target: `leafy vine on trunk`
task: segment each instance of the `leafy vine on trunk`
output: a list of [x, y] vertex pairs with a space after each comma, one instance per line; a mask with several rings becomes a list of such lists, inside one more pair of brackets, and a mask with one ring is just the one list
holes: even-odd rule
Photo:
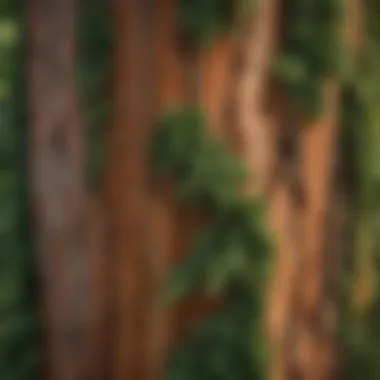
[[265, 266], [270, 250], [268, 234], [264, 227], [262, 206], [258, 202], [241, 197], [241, 188], [245, 179], [245, 170], [237, 158], [225, 147], [214, 140], [208, 131], [205, 119], [198, 109], [185, 108], [169, 112], [159, 121], [153, 145], [153, 162], [158, 174], [173, 179], [179, 198], [192, 210], [201, 210], [210, 213], [212, 221], [206, 230], [202, 231], [195, 241], [187, 260], [175, 271], [168, 285], [167, 295], [171, 301], [181, 298], [200, 288], [210, 295], [223, 295], [225, 299], [224, 306], [214, 315], [197, 326], [187, 342], [175, 352], [169, 365], [168, 379], [191, 379], [195, 377], [206, 379], [216, 376], [221, 379], [245, 379], [260, 376], [262, 368], [260, 364], [262, 352], [254, 352], [255, 348], [260, 350], [265, 346], [258, 341], [260, 337], [258, 324], [260, 291], [265, 271]]
[[284, 88], [285, 93], [290, 95], [293, 101], [293, 107], [299, 112], [308, 114], [313, 117], [320, 114], [322, 102], [322, 82], [329, 77], [335, 77], [340, 69], [339, 43], [343, 42], [339, 39], [341, 21], [340, 19], [342, 7], [337, 0], [283, 0], [282, 5], [282, 11], [280, 25], [281, 35], [279, 41], [279, 51], [274, 63], [274, 72], [278, 81]]

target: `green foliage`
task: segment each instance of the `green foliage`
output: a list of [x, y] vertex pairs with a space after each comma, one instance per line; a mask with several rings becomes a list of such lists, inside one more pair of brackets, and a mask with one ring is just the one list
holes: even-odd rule
[[216, 210], [212, 225], [201, 233], [196, 240], [190, 253], [191, 260], [181, 265], [174, 274], [169, 286], [170, 299], [174, 300], [185, 295], [200, 286], [210, 295], [219, 294], [227, 288], [230, 283], [240, 282], [249, 287], [254, 283], [260, 283], [261, 277], [260, 271], [267, 258], [268, 244], [266, 233], [261, 226], [262, 220], [262, 213], [258, 204], [242, 200], [238, 201], [221, 210]]
[[159, 133], [156, 137], [156, 143], [154, 147], [155, 166], [161, 175], [171, 175], [177, 183], [181, 197], [194, 207], [204, 208], [213, 210], [228, 206], [236, 201], [238, 190], [241, 186], [245, 177], [245, 169], [233, 155], [226, 155], [224, 147], [212, 140], [208, 134], [201, 114], [197, 110], [189, 109], [182, 111], [174, 111], [167, 114], [158, 124]]
[[280, 22], [281, 38], [280, 42], [281, 50], [275, 62], [275, 72], [280, 81], [284, 84], [289, 94], [293, 99], [296, 109], [306, 110], [313, 115], [320, 111], [322, 94], [322, 84], [326, 77], [331, 76], [336, 73], [339, 56], [340, 31], [339, 26], [339, 8], [337, 0], [285, 0]]
[[241, 196], [241, 187], [245, 178], [245, 170], [239, 161], [227, 148], [213, 139], [200, 112], [194, 108], [171, 111], [160, 120], [153, 139], [152, 160], [158, 175], [172, 178], [181, 199], [187, 206], [210, 213], [212, 220], [208, 228], [201, 232], [195, 241], [187, 258], [175, 271], [168, 284], [167, 297], [173, 301], [199, 289], [209, 295], [223, 295], [225, 299], [224, 307], [216, 314], [195, 327], [188, 339], [173, 355], [169, 364], [167, 379], [192, 379], [196, 377], [202, 379], [243, 379], [256, 378], [257, 372], [262, 370], [262, 353], [254, 350], [264, 346], [261, 341], [258, 345], [260, 328], [258, 314], [259, 296], [265, 272], [265, 267], [270, 249], [268, 236], [263, 223], [263, 211], [261, 205]]
[[[342, 9], [339, 0], [285, 0], [282, 9], [280, 23], [281, 38], [280, 43], [281, 49], [275, 61], [274, 72], [293, 99], [294, 107], [301, 110], [305, 110], [313, 116], [319, 113], [321, 105], [322, 89], [322, 83], [325, 78], [336, 74], [342, 63], [340, 47], [341, 37], [341, 19]], [[247, 5], [253, 7], [254, 1], [234, 0], [179, 0], [178, 26], [187, 40], [194, 46], [208, 46], [220, 35], [232, 31], [236, 23], [238, 14], [248, 12], [243, 7]]]
[[[366, 13], [365, 34], [366, 38], [361, 52], [354, 52], [351, 60], [354, 64], [349, 76], [345, 77], [343, 92], [343, 118], [344, 144], [347, 161], [352, 167], [349, 184], [352, 192], [354, 215], [354, 236], [351, 254], [352, 258], [352, 264], [350, 270], [353, 287], [354, 297], [350, 294], [345, 315], [345, 334], [347, 353], [347, 372], [344, 377], [348, 379], [377, 379], [380, 375], [378, 361], [380, 350], [380, 333], [377, 322], [379, 315], [378, 273], [379, 269], [380, 237], [379, 221], [380, 217], [380, 163], [380, 114], [378, 106], [380, 99], [380, 71], [378, 63], [380, 56], [380, 6], [378, 2], [371, 0], [366, 0], [363, 5]], [[368, 299], [366, 303], [358, 303], [359, 296], [357, 291], [358, 285], [365, 283], [373, 285], [366, 290]], [[356, 302], [356, 309], [349, 308], [352, 304], [352, 297]]]
[[87, 177], [91, 186], [96, 187], [100, 187], [105, 159], [105, 129], [106, 125], [110, 120], [110, 96], [108, 86], [110, 77], [112, 60], [111, 61], [113, 43], [112, 42], [112, 26], [110, 14], [109, 5], [105, 0], [87, 0], [82, 2], [81, 7], [81, 12], [78, 18], [78, 32], [79, 46], [78, 51], [79, 55], [78, 72], [78, 80], [82, 93], [82, 108], [86, 129], [87, 155], [89, 161], [87, 167]]
[[171, 380], [218, 379], [222, 380], [237, 379], [258, 379], [265, 378], [257, 362], [263, 359], [263, 352], [254, 350], [261, 347], [258, 327], [259, 323], [257, 301], [253, 300], [251, 293], [244, 293], [244, 289], [237, 287], [231, 293], [224, 307], [215, 314], [195, 327], [184, 344], [176, 350], [169, 362], [169, 369], [166, 379]]
[[40, 327], [38, 315], [33, 253], [30, 236], [27, 195], [26, 148], [26, 118], [24, 73], [25, 69], [25, 26], [21, 2], [13, 1], [3, 19], [0, 17], [0, 54], [3, 59], [0, 66], [0, 75], [1, 87], [8, 90], [0, 93], [0, 378], [7, 380], [40, 380], [40, 356], [41, 350]]
[[235, 23], [237, 12], [237, 5], [243, 0], [179, 0], [178, 3], [179, 10], [178, 25], [184, 36], [189, 42], [195, 46], [207, 46], [215, 40], [219, 35], [231, 30]]

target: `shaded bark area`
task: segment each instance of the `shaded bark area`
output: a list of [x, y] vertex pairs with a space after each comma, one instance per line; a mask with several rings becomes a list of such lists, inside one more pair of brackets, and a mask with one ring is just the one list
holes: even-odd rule
[[76, 0], [29, 0], [29, 50], [28, 55], [29, 73], [29, 87], [28, 94], [30, 121], [30, 163], [32, 200], [38, 262], [38, 270], [45, 331], [46, 355], [46, 378], [57, 380], [73, 380], [94, 379], [91, 369], [94, 352], [91, 340], [93, 330], [92, 319], [95, 314], [93, 292], [94, 279], [90, 247], [88, 243], [87, 202], [84, 179], [84, 137], [75, 78], [75, 24]]
[[[302, 264], [305, 269], [300, 280], [304, 285], [298, 295], [300, 301], [299, 305], [298, 354], [301, 378], [314, 379], [335, 379], [340, 375], [342, 354], [339, 344], [338, 332], [340, 293], [339, 279], [343, 264], [343, 253], [347, 251], [347, 234], [350, 230], [347, 215], [348, 202], [344, 179], [342, 175], [342, 165], [338, 143], [340, 137], [340, 113], [341, 85], [336, 81], [331, 81], [325, 85], [325, 98], [324, 117], [309, 130], [303, 141], [302, 160], [306, 174], [305, 183], [308, 190], [309, 202], [305, 222], [307, 240], [305, 247], [305, 259]], [[354, 54], [359, 51], [363, 43], [363, 27], [365, 20], [363, 12], [363, 2], [359, 0], [349, 0], [346, 5], [345, 25], [342, 32], [350, 52]], [[355, 65], [355, 59], [351, 62]]]
[[105, 359], [108, 357], [108, 338], [107, 319], [109, 307], [109, 300], [107, 292], [108, 272], [107, 270], [109, 263], [107, 259], [106, 240], [106, 223], [103, 197], [99, 194], [94, 194], [90, 192], [88, 195], [86, 213], [85, 234], [89, 247], [90, 256], [87, 264], [89, 267], [91, 292], [88, 294], [89, 300], [90, 310], [87, 322], [88, 323], [89, 335], [87, 344], [90, 355], [91, 364], [88, 370], [88, 379], [95, 380], [105, 380], [107, 364]]

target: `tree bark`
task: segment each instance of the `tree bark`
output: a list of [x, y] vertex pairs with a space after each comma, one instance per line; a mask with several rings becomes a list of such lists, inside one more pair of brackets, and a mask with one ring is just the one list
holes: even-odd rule
[[89, 379], [89, 370], [91, 359], [91, 349], [88, 345], [91, 326], [91, 297], [90, 293], [92, 277], [89, 261], [90, 255], [86, 233], [86, 212], [87, 202], [85, 189], [83, 124], [81, 118], [75, 78], [75, 26], [76, 0], [29, 0], [29, 70], [30, 140], [30, 159], [32, 199], [40, 284], [43, 308], [43, 319], [45, 331], [47, 365], [47, 378], [57, 380], [80, 380]]
[[[325, 249], [326, 233], [324, 229], [331, 187], [335, 145], [337, 132], [338, 94], [337, 83], [332, 84], [326, 91], [326, 105], [330, 104], [322, 119], [309, 128], [305, 136], [301, 141], [302, 149], [300, 160], [303, 184], [306, 190], [307, 207], [302, 209], [297, 206], [288, 184], [291, 179], [289, 173], [279, 180], [272, 194], [266, 194], [265, 190], [275, 168], [276, 161], [282, 166], [277, 148], [278, 129], [288, 127], [276, 119], [278, 115], [266, 113], [265, 105], [270, 85], [270, 64], [275, 54], [279, 23], [278, 14], [282, 5], [280, 1], [258, 1], [255, 18], [248, 19], [248, 27], [243, 39], [242, 54], [247, 66], [241, 71], [239, 84], [236, 93], [237, 99], [236, 130], [239, 150], [250, 169], [251, 177], [246, 190], [250, 196], [268, 197], [268, 209], [270, 224], [277, 241], [277, 254], [274, 260], [269, 287], [267, 323], [272, 360], [269, 377], [275, 380], [298, 379], [329, 379], [333, 370], [333, 365], [329, 359], [333, 356], [331, 339], [324, 338], [323, 323], [329, 324], [328, 328], [334, 329], [333, 322], [326, 322], [326, 314], [332, 315], [336, 311], [326, 297], [326, 253]], [[301, 280], [304, 285], [299, 292], [299, 285]], [[306, 309], [310, 313], [306, 318]], [[279, 99], [270, 100], [275, 103]]]
[[113, 109], [113, 122], [109, 129], [107, 175], [107, 204], [109, 227], [109, 247], [113, 261], [112, 265], [113, 283], [109, 292], [113, 299], [112, 341], [110, 349], [110, 365], [108, 379], [119, 380], [141, 378], [142, 355], [147, 316], [144, 309], [145, 277], [143, 262], [143, 243], [145, 232], [144, 208], [146, 200], [145, 178], [146, 174], [145, 160], [147, 124], [144, 94], [146, 84], [143, 79], [144, 74], [143, 50], [141, 2], [137, 0], [126, 1], [114, 0], [112, 4], [116, 38], [114, 54]]
[[271, 129], [270, 125], [271, 121], [264, 112], [265, 99], [271, 68], [271, 63], [275, 52], [277, 35], [277, 21], [281, 0], [259, 0], [255, 10], [251, 10], [242, 18], [241, 53], [243, 66], [239, 74], [236, 92], [237, 99], [236, 108], [237, 127], [236, 127], [238, 148], [252, 172], [246, 186], [246, 191], [249, 196], [255, 197], [263, 194], [271, 159]]
[[[333, 342], [330, 340], [336, 331], [336, 306], [331, 298], [332, 289], [328, 287], [331, 280], [328, 276], [326, 241], [329, 233], [325, 227], [327, 222], [331, 216], [329, 208], [330, 201], [329, 197], [333, 189], [333, 181], [337, 146], [336, 146], [339, 124], [339, 85], [335, 81], [326, 85], [324, 115], [316, 124], [309, 127], [304, 139], [302, 149], [302, 158], [307, 198], [304, 223], [305, 229], [304, 248], [301, 259], [299, 283], [304, 284], [297, 293], [299, 309], [297, 314], [295, 331], [296, 337], [295, 353], [301, 379], [331, 379], [336, 361]], [[339, 251], [333, 254], [338, 255]]]
[[[169, 348], [173, 345], [176, 333], [176, 314], [172, 308], [168, 308], [161, 302], [163, 290], [174, 260], [174, 238], [176, 234], [176, 226], [181, 222], [176, 216], [176, 205], [171, 182], [156, 180], [154, 172], [150, 172], [151, 182], [149, 188], [148, 216], [149, 230], [149, 247], [148, 254], [152, 257], [149, 263], [150, 273], [150, 299], [148, 310], [149, 319], [146, 346], [146, 365], [147, 369], [146, 380], [162, 379]], [[154, 89], [153, 109], [151, 126], [154, 127], [156, 121], [166, 110], [183, 104], [184, 99], [183, 82], [183, 64], [180, 52], [180, 46], [177, 37], [175, 20], [176, 12], [174, 0], [153, 0], [153, 15], [151, 37], [152, 42], [153, 70], [154, 76], [152, 85]]]
[[[149, 78], [146, 62], [148, 55], [143, 29], [144, 8], [138, 0], [113, 0], [117, 34], [114, 91], [114, 120], [110, 131], [108, 173], [107, 179], [111, 250], [114, 255], [113, 267], [115, 271], [113, 288], [115, 312], [113, 342], [115, 357], [109, 379], [157, 379], [161, 374], [165, 353], [192, 324], [210, 311], [214, 304], [196, 297], [183, 303], [166, 313], [157, 302], [158, 292], [173, 264], [182, 258], [196, 232], [206, 222], [204, 215], [191, 220], [185, 218], [180, 206], [174, 201], [170, 184], [151, 185], [149, 168], [147, 162], [150, 125], [166, 107], [187, 102], [184, 79], [185, 63], [180, 53], [174, 25], [175, 2], [171, 0], [156, 0], [154, 51], [155, 79]], [[301, 211], [296, 208], [285, 179], [280, 181], [268, 201], [271, 227], [277, 236], [278, 246], [273, 278], [269, 286], [268, 314], [266, 318], [273, 357], [270, 378], [274, 380], [294, 380], [295, 369], [300, 379], [328, 379], [331, 367], [322, 348], [331, 353], [331, 340], [320, 342], [320, 336], [311, 320], [322, 321], [330, 306], [325, 287], [327, 281], [325, 249], [326, 232], [323, 228], [327, 214], [334, 159], [332, 155], [336, 136], [336, 118], [337, 104], [324, 120], [313, 125], [302, 141], [303, 153], [301, 158], [309, 202], [307, 208]], [[239, 152], [249, 166], [251, 175], [245, 190], [252, 197], [263, 196], [277, 157], [275, 127], [276, 120], [266, 113], [264, 106], [269, 84], [270, 64], [275, 52], [280, 0], [259, 0], [256, 16], [250, 15], [241, 44], [245, 64], [233, 89], [236, 112], [230, 125], [226, 126], [225, 110], [231, 77], [230, 71], [237, 40], [219, 41], [213, 51], [201, 58], [200, 99], [210, 118], [212, 130], [223, 139], [232, 132], [237, 136]], [[147, 99], [145, 91], [155, 85], [156, 99]], [[296, 292], [300, 279], [306, 283], [304, 291]], [[332, 88], [332, 99], [335, 103], [338, 96]], [[301, 259], [307, 264], [301, 268]], [[305, 310], [312, 310], [310, 316]]]

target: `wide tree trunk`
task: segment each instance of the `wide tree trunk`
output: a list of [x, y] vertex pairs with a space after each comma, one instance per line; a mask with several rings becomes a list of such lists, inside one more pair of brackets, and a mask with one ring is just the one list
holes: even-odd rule
[[112, 3], [116, 36], [114, 74], [113, 121], [109, 133], [107, 180], [107, 210], [109, 214], [109, 247], [112, 259], [112, 269], [113, 284], [111, 284], [110, 294], [113, 298], [113, 306], [112, 335], [113, 341], [110, 347], [110, 365], [108, 378], [117, 380], [139, 378], [144, 364], [142, 357], [147, 318], [145, 304], [145, 285], [148, 280], [144, 266], [149, 252], [143, 251], [143, 243], [146, 230], [144, 215], [146, 200], [145, 182], [146, 178], [146, 147], [149, 104], [145, 104], [144, 92], [147, 85], [143, 78], [147, 78], [143, 54], [146, 42], [143, 38], [142, 2], [135, 0], [127, 1], [115, 0]]
[[[242, 56], [246, 65], [240, 72], [240, 85], [236, 90], [236, 121], [234, 125], [239, 151], [250, 169], [251, 177], [246, 190], [252, 196], [267, 197], [269, 220], [277, 242], [277, 254], [274, 260], [269, 287], [267, 323], [272, 360], [269, 377], [275, 380], [298, 379], [330, 379], [334, 370], [335, 306], [327, 290], [331, 282], [327, 275], [326, 241], [329, 233], [325, 228], [332, 185], [338, 122], [339, 102], [338, 86], [334, 82], [326, 88], [326, 105], [321, 119], [306, 129], [305, 136], [294, 135], [300, 139], [300, 155], [298, 165], [301, 172], [300, 180], [305, 192], [306, 206], [300, 209], [289, 185], [296, 174], [291, 172], [277, 150], [278, 141], [281, 137], [281, 128], [286, 128], [276, 110], [284, 104], [270, 104], [272, 112], [267, 112], [266, 98], [270, 90], [270, 65], [275, 57], [280, 12], [283, 5], [281, 0], [263, 0], [258, 2], [255, 16], [246, 19], [247, 28], [242, 40]], [[280, 175], [276, 185], [268, 195], [266, 191], [274, 175]], [[283, 102], [284, 99], [273, 98], [271, 102]]]

